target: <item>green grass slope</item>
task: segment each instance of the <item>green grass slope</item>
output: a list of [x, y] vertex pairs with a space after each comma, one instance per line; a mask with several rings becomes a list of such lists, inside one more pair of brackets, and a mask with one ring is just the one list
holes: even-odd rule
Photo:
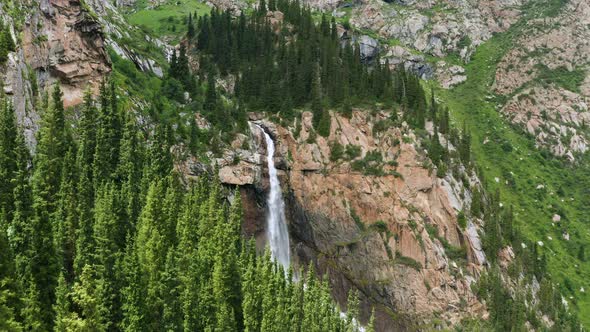
[[178, 37], [184, 35], [187, 29], [186, 20], [190, 13], [200, 16], [210, 12], [211, 8], [203, 2], [195, 0], [168, 0], [162, 5], [151, 8], [146, 4], [146, 0], [137, 2], [135, 11], [127, 15], [128, 21], [132, 24], [140, 27], [147, 32], [156, 37], [171, 37], [174, 41], [178, 41]]
[[[537, 10], [551, 8], [553, 14], [555, 1], [549, 0], [549, 8], [539, 4], [529, 6], [527, 14], [507, 32], [497, 35], [479, 47], [471, 62], [466, 67], [467, 81], [451, 90], [437, 89], [440, 98], [450, 107], [453, 118], [460, 127], [464, 122], [473, 135], [473, 153], [491, 191], [500, 190], [504, 206], [514, 205], [516, 222], [531, 241], [543, 241], [542, 249], [548, 256], [550, 274], [559, 284], [569, 303], [580, 311], [579, 317], [584, 326], [590, 326], [590, 297], [581, 289], [590, 290], [590, 263], [580, 259], [582, 247], [590, 243], [590, 160], [587, 156], [576, 165], [571, 165], [539, 151], [534, 145], [534, 141], [521, 130], [508, 124], [498, 111], [502, 98], [493, 95], [491, 87], [495, 76], [496, 66], [502, 57], [511, 47], [516, 36], [524, 31], [527, 20], [534, 16], [546, 14]], [[554, 213], [562, 216], [561, 222], [553, 225], [551, 220]], [[570, 234], [570, 241], [564, 239], [563, 232]]]

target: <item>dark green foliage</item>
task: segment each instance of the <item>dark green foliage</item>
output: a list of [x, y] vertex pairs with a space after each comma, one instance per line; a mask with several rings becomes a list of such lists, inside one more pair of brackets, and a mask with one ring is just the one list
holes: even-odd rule
[[357, 145], [348, 144], [350, 145], [346, 145], [345, 152], [346, 157], [350, 160], [352, 160], [360, 156], [361, 154], [361, 147]]
[[563, 66], [551, 69], [542, 64], [537, 64], [535, 68], [536, 68], [538, 72], [537, 79], [543, 84], [553, 84], [570, 91], [579, 93], [581, 84], [582, 84], [585, 78], [585, 72], [583, 69], [577, 68], [570, 70]]
[[[223, 80], [236, 78], [235, 94], [239, 106], [235, 114], [237, 119], [245, 117], [245, 111], [263, 111], [280, 114], [287, 119], [292, 118], [292, 108], [309, 108], [313, 114], [313, 125], [319, 135], [328, 137], [330, 123], [327, 108], [340, 107], [345, 115], [350, 116], [353, 102], [378, 101], [388, 106], [404, 101], [412, 125], [423, 128], [427, 112], [425, 95], [417, 77], [404, 71], [392, 73], [388, 62], [373, 61], [370, 65], [361, 59], [359, 46], [349, 44], [342, 46], [339, 40], [335, 20], [325, 15], [317, 25], [311, 11], [296, 1], [274, 0], [266, 4], [261, 2], [256, 11], [233, 19], [229, 11], [214, 10], [208, 15], [194, 19], [196, 42], [195, 48], [181, 49], [181, 55], [173, 54], [170, 64], [170, 71], [163, 85], [165, 93], [170, 99], [183, 103], [182, 91], [187, 91], [195, 102], [198, 98], [198, 90], [190, 87], [197, 80], [191, 79], [190, 69], [183, 64], [184, 52], [200, 59], [200, 80], [207, 79], [205, 100], [203, 104], [197, 105], [214, 125], [226, 130], [231, 129], [231, 125], [224, 121], [233, 106], [220, 102], [222, 96], [231, 99], [230, 91], [223, 91], [214, 86], [218, 77]], [[285, 19], [280, 27], [272, 27], [264, 17], [273, 7], [283, 12]]]
[[335, 162], [341, 159], [344, 155], [344, 148], [342, 145], [337, 142], [334, 142], [330, 143], [330, 161]]
[[422, 264], [413, 259], [413, 258], [401, 255], [401, 253], [400, 252], [396, 252], [395, 263], [407, 266], [416, 270], [419, 271], [422, 269]]
[[457, 218], [457, 222], [460, 227], [464, 230], [466, 229], [467, 225], [467, 220], [465, 215], [462, 211], [458, 214]]
[[10, 222], [14, 208], [13, 204], [12, 195], [14, 188], [14, 183], [12, 180], [15, 176], [17, 171], [16, 156], [17, 132], [16, 119], [12, 105], [5, 100], [0, 107], [0, 210], [4, 214], [5, 222]]
[[9, 28], [1, 24], [0, 27], [0, 63], [5, 63], [8, 59], [8, 53], [15, 51], [15, 44], [11, 34]]
[[[70, 134], [70, 121], [65, 116], [59, 87], [55, 88], [51, 104], [45, 112], [33, 166], [34, 174], [29, 173], [30, 158], [22, 136], [16, 126], [12, 109], [6, 105], [0, 114], [4, 120], [0, 138], [2, 169], [10, 184], [6, 200], [10, 202], [0, 216], [0, 329], [10, 331], [26, 330], [41, 331], [130, 331], [159, 330], [221, 331], [286, 330], [355, 331], [355, 326], [339, 318], [340, 313], [331, 298], [327, 283], [320, 282], [312, 271], [306, 276], [306, 288], [269, 259], [270, 255], [256, 257], [253, 244], [242, 240], [242, 206], [239, 192], [235, 193], [231, 207], [225, 200], [227, 193], [216, 179], [211, 180], [205, 173], [197, 183], [181, 184], [177, 176], [172, 174], [171, 138], [170, 127], [159, 125], [150, 136], [139, 131], [133, 113], [128, 113], [122, 126], [114, 87], [103, 85], [98, 118], [92, 116], [97, 110], [91, 97], [87, 95], [76, 134]], [[144, 141], [150, 141], [150, 149], [141, 148]]]

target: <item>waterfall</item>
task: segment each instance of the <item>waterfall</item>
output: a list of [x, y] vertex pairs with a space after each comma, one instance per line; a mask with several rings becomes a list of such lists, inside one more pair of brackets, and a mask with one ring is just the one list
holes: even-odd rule
[[267, 161], [270, 185], [270, 191], [267, 198], [268, 213], [267, 218], [267, 225], [266, 232], [270, 247], [273, 259], [283, 266], [286, 272], [290, 267], [290, 252], [289, 235], [285, 217], [284, 202], [282, 196], [282, 192], [273, 158], [275, 150], [275, 146], [274, 142], [268, 133], [261, 127], [257, 125], [264, 134], [267, 148]]
[[[290, 247], [288, 230], [285, 217], [284, 202], [282, 196], [282, 192], [274, 162], [274, 158], [275, 146], [274, 142], [270, 136], [261, 126], [256, 124], [263, 134], [264, 134], [267, 148], [267, 156], [266, 156], [269, 175], [270, 187], [270, 191], [267, 200], [268, 211], [266, 232], [270, 247], [273, 260], [279, 263], [284, 269], [286, 274], [290, 266]], [[359, 332], [364, 332], [367, 330], [355, 319], [353, 319], [353, 324]], [[340, 311], [340, 317], [343, 321], [347, 319], [347, 314]], [[299, 281], [298, 277], [294, 275], [295, 281]]]

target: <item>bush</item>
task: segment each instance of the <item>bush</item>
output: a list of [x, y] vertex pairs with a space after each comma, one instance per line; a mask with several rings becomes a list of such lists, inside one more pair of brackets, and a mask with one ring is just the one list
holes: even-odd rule
[[457, 219], [458, 224], [462, 230], [465, 230], [467, 226], [467, 220], [463, 211], [462, 211], [460, 212], [459, 213]]
[[382, 233], [386, 233], [388, 229], [387, 226], [387, 225], [384, 221], [380, 220], [379, 220], [375, 222], [369, 227], [377, 232]]
[[373, 131], [375, 134], [378, 133], [383, 132], [390, 128], [393, 125], [391, 121], [389, 120], [381, 120], [374, 124]]
[[345, 153], [349, 161], [350, 160], [355, 159], [361, 155], [361, 147], [356, 145], [347, 145], [345, 151]]
[[344, 148], [340, 143], [336, 142], [332, 142], [330, 146], [330, 160], [333, 162], [340, 160], [343, 157], [344, 153]]
[[324, 137], [328, 137], [330, 134], [331, 121], [331, 117], [329, 111], [325, 110], [322, 113], [321, 117], [318, 124], [317, 129], [318, 134]]
[[414, 259], [406, 256], [400, 255], [402, 254], [398, 251], [397, 250], [396, 255], [395, 263], [398, 264], [404, 265], [412, 268], [418, 271], [422, 269], [422, 265]]
[[445, 177], [448, 170], [446, 163], [442, 162], [440, 162], [437, 167], [437, 177], [442, 178], [444, 178]]
[[365, 229], [365, 225], [362, 221], [360, 217], [356, 214], [355, 210], [351, 208], [350, 211], [351, 216], [359, 229], [359, 230], [364, 231]]

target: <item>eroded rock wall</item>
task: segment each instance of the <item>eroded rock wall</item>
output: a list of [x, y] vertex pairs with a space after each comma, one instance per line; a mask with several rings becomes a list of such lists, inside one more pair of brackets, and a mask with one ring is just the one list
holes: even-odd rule
[[[469, 224], [466, 231], [457, 225], [457, 212], [470, 202], [470, 193], [451, 176], [441, 179], [424, 167], [427, 158], [414, 142], [416, 138], [407, 127], [389, 128], [380, 132], [374, 131], [374, 123], [390, 116], [385, 112], [372, 116], [366, 111], [357, 110], [350, 120], [336, 114], [332, 116], [331, 135], [327, 138], [313, 136], [310, 112], [303, 113], [300, 128], [285, 128], [264, 120], [257, 120], [273, 137], [277, 143], [276, 162], [287, 203], [295, 263], [313, 263], [323, 273], [328, 273], [337, 300], [344, 305], [349, 288], [360, 289], [365, 318], [370, 315], [370, 307], [375, 306], [382, 325], [380, 330], [389, 331], [391, 327], [408, 328], [413, 323], [427, 321], [438, 315], [452, 324], [469, 315], [485, 316], [485, 308], [471, 292], [470, 285], [478, 276], [485, 260], [479, 239], [477, 222]], [[251, 140], [250, 150], [228, 150], [226, 157], [218, 160], [220, 178], [224, 183], [256, 188], [259, 195], [265, 193], [267, 184], [264, 160], [265, 149], [260, 131], [252, 126], [251, 138], [243, 137], [233, 144], [243, 146], [243, 140]], [[352, 169], [351, 164], [376, 151], [381, 153], [384, 174], [374, 175]], [[353, 160], [330, 158], [336, 142], [343, 146], [352, 145], [360, 147], [361, 155]], [[445, 246], [465, 249], [464, 259], [449, 258]], [[264, 229], [264, 218], [259, 218], [247, 228], [262, 237]], [[263, 200], [258, 199], [257, 203], [245, 203], [250, 211], [264, 211]]]
[[8, 62], [0, 71], [0, 78], [4, 81], [4, 92], [12, 98], [19, 124], [23, 127], [26, 139], [33, 150], [35, 145], [35, 137], [39, 124], [38, 104], [43, 91], [48, 91], [54, 83], [59, 82], [64, 94], [64, 103], [66, 107], [77, 105], [82, 101], [84, 90], [88, 88], [97, 93], [99, 83], [111, 70], [111, 63], [106, 51], [102, 28], [97, 19], [80, 0], [42, 0], [12, 4], [19, 7], [20, 12], [23, 16], [22, 21], [15, 22], [8, 14], [8, 4], [0, 5], [0, 15], [5, 23], [10, 27], [18, 26], [23, 31], [13, 34], [17, 45], [15, 52], [10, 53]]
[[83, 5], [80, 0], [44, 0], [39, 3], [40, 11], [34, 14], [27, 20], [22, 45], [26, 63], [37, 73], [38, 84], [42, 89], [48, 87], [58, 80], [61, 85], [64, 95], [64, 103], [66, 107], [78, 104], [82, 101], [84, 89], [89, 88], [96, 92], [104, 76], [110, 72], [110, 60], [105, 49], [104, 37], [100, 23]]

